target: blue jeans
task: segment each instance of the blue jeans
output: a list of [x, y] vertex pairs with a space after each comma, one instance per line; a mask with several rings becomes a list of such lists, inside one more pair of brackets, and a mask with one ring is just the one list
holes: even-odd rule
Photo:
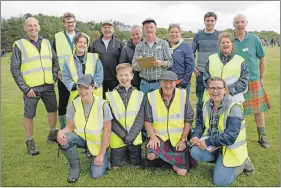
[[196, 76], [196, 95], [197, 99], [196, 106], [196, 125], [200, 124], [200, 119], [203, 119], [202, 114], [203, 100], [203, 96], [205, 88], [203, 82], [203, 72], [200, 72], [200, 74], [197, 78]]
[[202, 150], [198, 147], [197, 146], [193, 146], [190, 151], [192, 158], [199, 161], [208, 162], [215, 162], [215, 166], [213, 174], [213, 179], [214, 183], [218, 186], [226, 186], [232, 184], [236, 177], [243, 172], [244, 168], [244, 166], [243, 165], [239, 167], [225, 167], [223, 164], [221, 150], [216, 150], [212, 152], [206, 151], [208, 150]]
[[160, 88], [160, 82], [150, 83], [149, 83], [142, 79], [140, 85], [140, 92], [141, 90], [144, 94], [145, 95], [150, 92]]
[[[91, 177], [95, 179], [100, 178], [104, 176], [107, 168], [110, 166], [108, 156], [108, 151], [106, 151], [104, 155], [104, 159], [103, 164], [102, 166], [95, 166], [93, 162], [96, 156], [92, 156], [91, 161], [90, 159], [91, 165]], [[63, 149], [69, 149], [73, 147], [75, 145], [79, 148], [87, 148], [86, 141], [75, 133], [74, 132], [70, 132], [65, 134], [67, 139], [67, 144], [60, 147]], [[77, 150], [76, 148], [76, 152], [78, 152]]]

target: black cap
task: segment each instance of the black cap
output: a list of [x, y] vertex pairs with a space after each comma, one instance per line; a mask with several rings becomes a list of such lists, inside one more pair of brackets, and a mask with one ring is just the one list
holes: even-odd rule
[[86, 74], [84, 75], [78, 79], [77, 84], [77, 85], [81, 85], [85, 87], [87, 87], [94, 86], [95, 84], [93, 77], [89, 74]]
[[159, 78], [159, 80], [163, 80], [176, 81], [178, 80], [178, 78], [177, 74], [171, 71], [166, 71], [162, 72], [162, 73]]
[[143, 26], [145, 23], [150, 23], [151, 22], [155, 24], [157, 27], [156, 21], [155, 20], [151, 18], [149, 18], [145, 19], [142, 23]]

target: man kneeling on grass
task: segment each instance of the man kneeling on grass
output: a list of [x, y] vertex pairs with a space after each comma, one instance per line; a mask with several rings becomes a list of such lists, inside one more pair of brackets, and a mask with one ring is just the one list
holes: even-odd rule
[[154, 160], [159, 157], [166, 162], [172, 165], [174, 171], [181, 176], [185, 176], [189, 168], [190, 161], [189, 150], [186, 142], [188, 134], [189, 134], [194, 114], [189, 101], [186, 96], [186, 90], [176, 88], [176, 82], [178, 79], [177, 75], [171, 71], [164, 71], [159, 78], [161, 88], [147, 94], [147, 101], [145, 111], [145, 126], [150, 138], [147, 147], [147, 160]]
[[66, 117], [68, 118], [67, 126], [58, 132], [58, 142], [62, 151], [68, 160], [70, 167], [69, 175], [67, 181], [70, 183], [75, 183], [78, 179], [80, 175], [80, 167], [79, 156], [77, 151], [77, 147], [82, 148], [88, 148], [88, 149], [92, 156], [89, 158], [92, 160], [91, 165], [91, 176], [94, 178], [98, 178], [103, 177], [109, 165], [107, 147], [108, 148], [111, 131], [111, 125], [112, 115], [109, 106], [106, 101], [99, 97], [93, 95], [94, 84], [94, 80], [92, 76], [87, 74], [79, 78], [77, 82], [77, 88], [79, 96], [76, 98], [68, 105]]
[[144, 102], [143, 98], [144, 96], [143, 92], [139, 91], [130, 84], [134, 76], [133, 72], [132, 65], [128, 63], [123, 63], [116, 66], [117, 78], [120, 84], [111, 92], [107, 92], [106, 97], [110, 105], [113, 112], [114, 118], [112, 122], [112, 134], [110, 140], [111, 153], [110, 157], [110, 161], [113, 167], [113, 169], [118, 168], [122, 165], [125, 159], [128, 158], [131, 164], [136, 166], [140, 165], [141, 161], [141, 152], [142, 136], [141, 131], [144, 125]]

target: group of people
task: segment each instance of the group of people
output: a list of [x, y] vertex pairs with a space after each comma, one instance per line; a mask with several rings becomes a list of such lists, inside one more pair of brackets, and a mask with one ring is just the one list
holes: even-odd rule
[[[24, 29], [26, 33], [23, 39], [15, 41], [11, 58], [11, 72], [18, 86], [23, 93], [24, 105], [24, 122], [27, 150], [30, 155], [40, 154], [33, 138], [33, 122], [38, 102], [41, 98], [47, 110], [50, 129], [47, 141], [58, 142], [60, 149], [66, 157], [70, 166], [67, 182], [75, 183], [80, 175], [80, 162], [77, 148], [85, 148], [91, 160], [91, 177], [98, 178], [104, 176], [107, 169], [121, 167], [127, 160], [131, 165], [139, 166], [142, 162], [142, 144], [145, 144], [146, 161], [150, 163], [160, 160], [170, 166], [179, 176], [185, 176], [191, 167], [196, 167], [197, 161], [203, 161], [215, 163], [213, 178], [214, 183], [221, 186], [230, 185], [238, 175], [244, 172], [249, 175], [254, 174], [254, 168], [249, 158], [247, 148], [245, 115], [254, 114], [258, 132], [258, 143], [265, 148], [270, 147], [265, 130], [264, 112], [270, 108], [269, 100], [263, 88], [265, 69], [265, 54], [260, 38], [246, 31], [247, 19], [242, 13], [234, 17], [233, 24], [235, 30], [234, 34], [222, 33], [214, 29], [217, 19], [216, 13], [209, 12], [204, 15], [205, 29], [194, 36], [192, 47], [181, 38], [182, 29], [179, 24], [170, 24], [168, 28], [169, 36], [167, 41], [156, 36], [157, 24], [154, 19], [148, 18], [143, 21], [141, 26], [135, 25], [130, 28], [131, 38], [124, 47], [114, 35], [114, 24], [110, 21], [103, 21], [101, 30], [102, 35], [90, 45], [90, 36], [75, 29], [76, 19], [72, 13], [65, 13], [62, 18], [65, 30], [56, 34], [52, 44], [39, 35], [40, 25], [34, 17], [30, 17], [25, 20]], [[195, 129], [192, 128], [194, 114], [190, 102], [190, 86], [193, 71], [196, 77], [196, 106]], [[152, 68], [141, 68], [138, 63], [138, 58], [152, 57], [156, 59], [152, 64]], [[58, 85], [59, 104], [57, 109], [56, 93], [54, 88], [56, 81]], [[56, 129], [58, 111], [60, 130]], [[195, 66], [195, 55], [197, 55], [197, 63]]]

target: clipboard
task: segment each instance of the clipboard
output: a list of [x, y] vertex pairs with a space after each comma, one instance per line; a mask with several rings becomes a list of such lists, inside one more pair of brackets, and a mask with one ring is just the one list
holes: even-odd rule
[[145, 58], [140, 58], [136, 59], [137, 62], [139, 67], [142, 69], [148, 69], [153, 67], [152, 62], [156, 61], [157, 60], [153, 57], [143, 57]]

